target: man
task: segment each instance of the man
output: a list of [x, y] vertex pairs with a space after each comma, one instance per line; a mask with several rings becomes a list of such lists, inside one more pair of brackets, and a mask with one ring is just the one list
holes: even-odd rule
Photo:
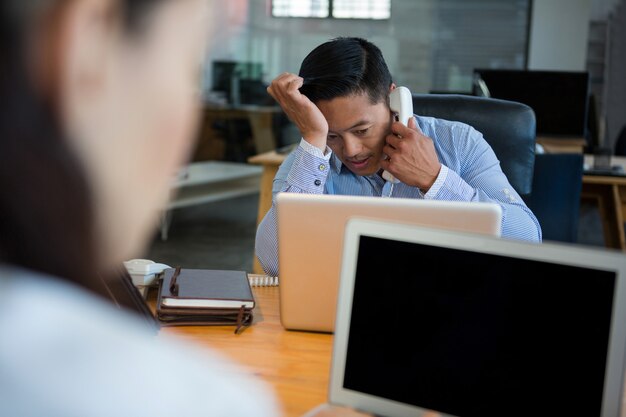
[[[539, 222], [507, 180], [494, 153], [479, 132], [466, 124], [419, 116], [410, 119], [407, 127], [396, 121], [390, 109], [388, 95], [395, 87], [380, 50], [370, 42], [357, 38], [338, 38], [318, 46], [303, 61], [299, 75], [284, 73], [277, 77], [268, 88], [268, 92], [280, 105], [302, 134], [300, 145], [282, 164], [274, 180], [273, 193], [284, 192], [357, 195], [444, 200], [496, 202], [502, 207], [502, 237], [541, 242]], [[273, 205], [257, 229], [256, 252], [266, 274], [278, 275], [276, 212]], [[383, 169], [392, 174], [400, 183], [388, 182], [381, 176]]]

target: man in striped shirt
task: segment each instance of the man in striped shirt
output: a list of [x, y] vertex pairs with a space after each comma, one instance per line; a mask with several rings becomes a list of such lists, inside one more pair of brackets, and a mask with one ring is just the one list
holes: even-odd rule
[[[537, 219], [510, 184], [502, 171], [498, 160], [480, 132], [465, 124], [427, 117], [416, 116], [410, 119], [407, 127], [396, 121], [389, 107], [389, 94], [395, 87], [381, 52], [375, 45], [361, 38], [338, 38], [318, 46], [303, 61], [299, 75], [284, 73], [272, 81], [267, 91], [280, 105], [300, 131], [302, 139], [297, 149], [289, 155], [279, 169], [273, 183], [273, 193], [283, 192], [356, 195], [444, 200], [494, 202], [502, 207], [502, 237], [541, 242], [541, 230]], [[266, 273], [273, 276], [278, 275], [276, 210], [274, 204], [259, 226], [256, 238], [256, 254]], [[384, 169], [401, 182], [395, 184], [386, 181], [381, 174]]]

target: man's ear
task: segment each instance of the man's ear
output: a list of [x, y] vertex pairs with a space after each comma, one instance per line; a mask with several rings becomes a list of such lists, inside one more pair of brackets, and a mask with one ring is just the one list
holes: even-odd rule
[[388, 108], [390, 103], [389, 94], [397, 87], [395, 83], [392, 82], [389, 88], [388, 94], [385, 101]]

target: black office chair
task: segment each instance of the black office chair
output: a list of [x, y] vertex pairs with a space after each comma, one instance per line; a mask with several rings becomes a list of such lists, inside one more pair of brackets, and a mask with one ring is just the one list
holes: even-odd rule
[[536, 125], [534, 111], [528, 106], [521, 103], [496, 99], [463, 95], [445, 94], [413, 94], [414, 113], [423, 116], [428, 116], [466, 123], [482, 133], [500, 161], [502, 170], [515, 190], [521, 195], [530, 194], [532, 187], [533, 170], [535, 159], [535, 133]]
[[617, 138], [615, 145], [614, 154], [617, 156], [626, 156], [626, 124], [621, 130]]
[[544, 240], [549, 240], [575, 243], [577, 240], [579, 219], [580, 199], [582, 186], [583, 164], [583, 154], [567, 154], [537, 154], [535, 162], [534, 175], [531, 194], [523, 197], [526, 203], [536, 216], [541, 226]]

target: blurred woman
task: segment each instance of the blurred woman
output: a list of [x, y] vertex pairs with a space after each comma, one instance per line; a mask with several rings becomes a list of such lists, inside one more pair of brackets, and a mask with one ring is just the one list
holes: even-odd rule
[[196, 122], [199, 64], [205, 44], [208, 2], [201, 0], [1, 0], [0, 11], [0, 337], [0, 414], [10, 416], [270, 416], [277, 415], [272, 399], [260, 384], [242, 378], [242, 373], [218, 357], [196, 351], [173, 340], [153, 337], [135, 318], [119, 311], [95, 293], [99, 284], [93, 271], [110, 271], [143, 252], [168, 197], [169, 184], [176, 170], [187, 158]]

